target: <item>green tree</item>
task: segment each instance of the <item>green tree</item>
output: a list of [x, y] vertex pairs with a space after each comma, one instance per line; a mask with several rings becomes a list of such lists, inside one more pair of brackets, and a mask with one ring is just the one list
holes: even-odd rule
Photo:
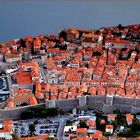
[[24, 119], [30, 119], [34, 117], [35, 113], [33, 110], [28, 110], [21, 113], [21, 118]]
[[103, 132], [104, 137], [105, 136], [108, 136], [113, 135], [109, 132]]
[[29, 127], [29, 129], [31, 133], [32, 136], [35, 130], [35, 125], [34, 124], [30, 124]]
[[114, 130], [117, 126], [118, 125], [116, 120], [115, 120], [111, 122], [112, 123], [110, 124], [114, 126]]
[[33, 118], [35, 114], [34, 110], [29, 110], [27, 111], [28, 115], [29, 118]]
[[97, 119], [98, 118], [102, 118], [103, 114], [101, 111], [97, 111], [96, 114]]
[[13, 140], [18, 140], [18, 136], [15, 134], [11, 134]]
[[71, 126], [72, 125], [72, 121], [71, 120], [67, 120], [66, 122], [66, 126]]
[[126, 118], [125, 115], [121, 114], [118, 114], [116, 118], [117, 124], [120, 125], [127, 126]]
[[133, 121], [132, 126], [131, 124], [131, 128], [134, 134], [135, 131], [136, 132], [140, 131], [140, 122], [135, 118]]
[[102, 124], [100, 124], [96, 125], [96, 129], [104, 132], [105, 131], [106, 123]]
[[40, 117], [43, 118], [45, 118], [47, 115], [46, 110], [42, 110], [44, 111], [41, 111]]
[[121, 137], [133, 137], [133, 133], [131, 128], [127, 128], [124, 132], [118, 133], [118, 136]]
[[46, 112], [47, 116], [54, 116], [58, 115], [58, 108], [49, 108], [45, 110], [47, 111]]
[[87, 123], [83, 121], [79, 123], [81, 129], [82, 128], [87, 128]]
[[21, 119], [25, 119], [40, 118], [44, 118], [48, 116], [54, 116], [58, 115], [59, 111], [58, 108], [47, 108], [47, 110], [44, 106], [44, 108], [35, 108], [28, 110], [25, 111], [21, 113]]

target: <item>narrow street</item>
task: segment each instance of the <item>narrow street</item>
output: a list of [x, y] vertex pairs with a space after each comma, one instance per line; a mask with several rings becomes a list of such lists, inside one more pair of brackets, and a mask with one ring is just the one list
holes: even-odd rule
[[60, 119], [60, 123], [57, 135], [58, 140], [62, 140], [63, 134], [63, 132], [65, 125], [66, 120], [64, 119]]
[[[41, 64], [40, 69], [41, 75], [45, 84], [47, 81], [47, 79], [42, 65]], [[47, 70], [46, 69], [46, 71], [47, 71]]]
[[63, 136], [63, 133], [66, 121], [72, 119], [72, 116], [64, 116], [59, 119], [60, 120], [60, 124], [58, 130], [57, 136], [58, 140], [62, 140]]

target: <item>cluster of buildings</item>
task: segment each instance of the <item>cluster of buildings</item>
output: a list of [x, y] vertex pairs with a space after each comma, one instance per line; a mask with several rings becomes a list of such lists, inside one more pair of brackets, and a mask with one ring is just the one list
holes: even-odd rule
[[[110, 124], [116, 119], [117, 115], [115, 114], [108, 114], [105, 116], [104, 116], [106, 119], [103, 118], [99, 120], [100, 126], [101, 124], [103, 128], [104, 127], [103, 124], [105, 124], [104, 132], [100, 130], [97, 130], [97, 120], [96, 122], [97, 116], [96, 118], [95, 114], [89, 115], [89, 114], [84, 115], [86, 114], [82, 115], [78, 115], [78, 117], [72, 120], [71, 119], [71, 124], [70, 124], [66, 122], [66, 125], [64, 129], [63, 138], [65, 140], [73, 139], [74, 140], [91, 140], [95, 139], [100, 140], [105, 140], [109, 138], [103, 135], [105, 134], [102, 133], [107, 133], [111, 135], [114, 133], [116, 128], [114, 128], [114, 125]], [[134, 116], [130, 114], [126, 114], [126, 117], [127, 125], [131, 125], [134, 118]], [[119, 126], [119, 130], [121, 133], [124, 129], [123, 123], [122, 126]], [[117, 140], [117, 137], [116, 139], [113, 140]]]
[[[118, 123], [119, 120], [117, 119], [118, 115], [119, 114], [104, 114], [102, 117], [102, 115], [98, 118], [95, 114], [90, 112], [90, 113], [83, 114], [83, 111], [82, 114], [78, 114], [77, 117], [67, 121], [64, 128], [63, 136], [63, 140], [71, 140], [69, 139], [76, 140], [123, 140], [130, 139], [128, 138], [124, 137], [120, 137], [116, 136], [120, 133], [125, 132], [129, 129], [131, 125], [133, 125], [135, 119], [136, 119], [140, 122], [139, 115], [133, 116], [135, 115], [129, 114], [125, 114], [122, 118], [125, 123], [119, 124]], [[136, 140], [140, 138], [130, 138], [131, 139], [135, 139]], [[100, 125], [100, 129], [99, 127]]]
[[7, 120], [3, 121], [0, 125], [0, 138], [11, 139], [12, 139], [11, 133], [12, 134], [13, 134], [14, 128], [13, 121], [11, 120]]
[[1, 67], [4, 67], [6, 74], [10, 77], [8, 82], [10, 89], [10, 95], [8, 99], [6, 97], [6, 105], [2, 108], [8, 109], [12, 109], [20, 107], [37, 105], [41, 103], [45, 103], [46, 100], [73, 99], [87, 95], [100, 96], [104, 96], [108, 95], [115, 96], [133, 98], [140, 98], [140, 24], [124, 26], [120, 25], [112, 27], [105, 27], [95, 30], [65, 29], [58, 34], [60, 35], [39, 35], [35, 37], [27, 36], [29, 37], [9, 41], [5, 43], [0, 43], [0, 60], [2, 64]]
[[[100, 114], [100, 115], [99, 119], [97, 115], [91, 111], [86, 112], [82, 111], [79, 114], [75, 115], [74, 111], [73, 113], [74, 117], [64, 116], [67, 118], [66, 121], [62, 122], [62, 118], [57, 117], [55, 118], [44, 119], [20, 120], [15, 121], [11, 120], [6, 120], [0, 123], [0, 138], [5, 138], [6, 140], [10, 140], [17, 139], [16, 136], [17, 136], [19, 140], [34, 140], [41, 139], [41, 140], [57, 138], [55, 137], [59, 135], [59, 139], [64, 140], [125, 140], [128, 138], [122, 137], [118, 137], [117, 135], [121, 132], [123, 132], [127, 130], [134, 123], [134, 119], [137, 119], [140, 123], [140, 116], [138, 115], [135, 116], [131, 114], [126, 114], [123, 116], [123, 120], [125, 120], [126, 124], [123, 123], [118, 125], [117, 114]], [[32, 130], [31, 131], [30, 125], [33, 125], [34, 123], [35, 128], [33, 131], [34, 136], [31, 136], [30, 134]], [[61, 125], [61, 123], [64, 123], [64, 129]], [[139, 140], [139, 136], [138, 138], [134, 138], [134, 140]], [[61, 130], [62, 131], [62, 135], [60, 138]], [[133, 140], [133, 138], [130, 139]]]
[[[39, 119], [37, 120], [19, 120], [15, 121], [11, 120], [6, 120], [1, 123], [0, 124], [0, 138], [5, 138], [7, 140], [17, 140], [15, 139], [22, 140], [31, 140], [42, 139], [46, 139], [53, 135], [54, 136], [56, 136], [58, 128], [59, 128], [59, 120], [51, 120]], [[34, 136], [29, 136], [31, 132], [30, 127], [35, 121], [35, 129], [33, 133], [36, 135]], [[13, 137], [14, 135], [18, 137]], [[47, 133], [44, 132], [47, 131]], [[26, 137], [27, 136], [29, 137]]]

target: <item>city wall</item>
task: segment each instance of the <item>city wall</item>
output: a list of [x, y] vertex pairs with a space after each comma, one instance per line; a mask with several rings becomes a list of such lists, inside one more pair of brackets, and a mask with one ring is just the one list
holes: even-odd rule
[[25, 107], [21, 107], [13, 109], [0, 109], [0, 121], [4, 120], [8, 120], [13, 119], [11, 120], [20, 119], [20, 116], [22, 112], [32, 108], [39, 107], [45, 107], [45, 104], [40, 104], [38, 105], [30, 105]]
[[17, 119], [19, 119], [22, 112], [29, 109], [37, 107], [47, 107], [45, 108], [57, 107], [63, 111], [70, 111], [74, 109], [75, 108], [77, 108], [81, 110], [92, 109], [96, 111], [101, 111], [105, 113], [113, 113], [113, 111], [119, 111], [123, 113], [131, 113], [135, 114], [140, 112], [140, 99], [135, 98], [133, 99], [124, 97], [112, 96], [86, 96], [84, 97], [78, 97], [77, 99], [57, 100], [47, 100], [46, 103], [33, 106], [32, 105], [24, 107], [22, 107], [14, 109], [0, 109], [0, 120]]
[[[140, 99], [133, 99], [124, 97], [112, 96], [86, 96], [84, 101], [82, 96], [76, 99], [65, 100], [61, 100], [53, 101], [53, 106], [51, 103], [52, 101], [46, 101], [46, 107], [57, 107], [64, 111], [69, 111], [73, 109], [74, 108], [78, 108], [82, 110], [87, 109], [93, 109], [97, 111], [103, 111], [105, 113], [113, 113], [115, 111], [120, 111], [122, 113], [131, 113], [135, 114], [140, 112]], [[81, 99], [82, 97], [82, 101], [80, 101]]]

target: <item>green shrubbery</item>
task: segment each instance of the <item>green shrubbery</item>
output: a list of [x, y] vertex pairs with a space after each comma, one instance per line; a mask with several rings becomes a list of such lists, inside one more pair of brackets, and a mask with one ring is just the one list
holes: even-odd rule
[[73, 122], [71, 120], [67, 120], [66, 122], [66, 126], [72, 126]]
[[[113, 135], [107, 132], [105, 132], [105, 128], [107, 124], [109, 124], [113, 125], [114, 129], [114, 130], [119, 126], [125, 126], [125, 130], [124, 128], [123, 132], [119, 132], [117, 135], [121, 137], [139, 137], [140, 135], [140, 124], [139, 120], [138, 120], [135, 118], [136, 116], [134, 118], [132, 125], [128, 125], [126, 119], [126, 117], [123, 113], [122, 115], [119, 111], [114, 113], [117, 113], [117, 116], [115, 120], [111, 122], [107, 122], [109, 121], [107, 120], [106, 116], [104, 116], [102, 112], [96, 112], [96, 118], [97, 116], [96, 123], [96, 128], [97, 130], [101, 130], [102, 131], [104, 136], [106, 136]], [[101, 119], [104, 119], [105, 121], [106, 122], [102, 124], [101, 121]]]
[[81, 121], [79, 124], [79, 127], [82, 128], [88, 128], [87, 123], [85, 121]]
[[21, 119], [25, 119], [40, 118], [45, 118], [50, 116], [54, 116], [58, 115], [58, 108], [47, 108], [49, 109], [41, 108], [33, 108], [35, 109], [30, 109], [25, 111], [21, 113]]
[[113, 135], [109, 132], [103, 132], [103, 135], [106, 136], [110, 136]]
[[118, 136], [125, 137], [139, 137], [140, 135], [140, 123], [135, 117], [132, 124], [133, 125], [127, 126], [127, 129], [120, 133], [118, 133]]

